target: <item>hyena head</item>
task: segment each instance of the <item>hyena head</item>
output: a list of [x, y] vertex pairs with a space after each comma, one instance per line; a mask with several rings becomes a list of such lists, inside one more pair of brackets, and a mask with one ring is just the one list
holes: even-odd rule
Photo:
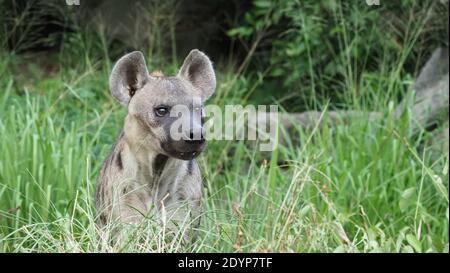
[[211, 96], [215, 89], [216, 83], [215, 74], [211, 63], [207, 56], [198, 50], [192, 50], [186, 58], [181, 68], [176, 76], [165, 77], [160, 73], [149, 74], [146, 65], [143, 53], [136, 51], [128, 54], [119, 59], [112, 71], [109, 82], [111, 93], [122, 104], [128, 107], [128, 114], [125, 120], [124, 133], [127, 141], [133, 141], [141, 149], [150, 149], [158, 153], [184, 160], [190, 160], [199, 154], [205, 147], [205, 138], [203, 124], [204, 113], [203, 102]]

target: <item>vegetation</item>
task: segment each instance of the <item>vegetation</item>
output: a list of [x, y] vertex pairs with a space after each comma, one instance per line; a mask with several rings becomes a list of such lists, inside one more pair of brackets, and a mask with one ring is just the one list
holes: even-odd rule
[[[280, 144], [268, 159], [241, 141], [213, 141], [198, 159], [204, 179], [204, 204], [199, 239], [194, 245], [187, 245], [178, 240], [168, 240], [149, 218], [143, 225], [128, 227], [121, 241], [112, 242], [95, 224], [94, 192], [97, 174], [122, 125], [126, 112], [109, 94], [107, 84], [112, 62], [127, 49], [120, 42], [109, 38], [100, 26], [83, 25], [76, 22], [74, 8], [48, 5], [46, 10], [66, 14], [67, 21], [57, 23], [72, 28], [52, 40], [57, 50], [38, 52], [31, 42], [42, 44], [41, 37], [28, 38], [31, 34], [25, 26], [45, 24], [42, 14], [33, 9], [13, 9], [7, 1], [0, 2], [1, 33], [0, 72], [0, 252], [180, 252], [448, 252], [449, 217], [448, 182], [449, 154], [433, 152], [427, 141], [434, 133], [423, 128], [418, 132], [411, 130], [412, 120], [407, 110], [398, 121], [394, 115], [394, 108], [411, 88], [418, 70], [432, 49], [449, 42], [439, 38], [441, 32], [431, 15], [446, 9], [445, 26], [448, 19], [448, 9], [435, 1], [405, 1], [380, 8], [346, 4], [336, 1], [269, 1], [255, 0], [242, 19], [228, 30], [229, 35], [247, 45], [248, 53], [243, 59], [230, 59], [216, 64], [218, 83], [216, 92], [208, 103], [220, 105], [278, 103], [288, 111], [344, 109], [381, 112], [384, 118], [374, 122], [362, 117], [335, 127], [298, 128], [292, 138], [300, 138], [300, 145]], [[157, 30], [152, 29], [152, 42], [142, 44], [149, 66], [171, 74], [176, 72], [184, 56], [177, 57], [176, 50], [162, 51], [153, 45], [166, 44], [176, 48], [176, 42], [163, 43]], [[389, 12], [403, 28], [399, 31], [389, 26], [379, 12]], [[448, 126], [448, 118], [443, 118], [438, 127]]]

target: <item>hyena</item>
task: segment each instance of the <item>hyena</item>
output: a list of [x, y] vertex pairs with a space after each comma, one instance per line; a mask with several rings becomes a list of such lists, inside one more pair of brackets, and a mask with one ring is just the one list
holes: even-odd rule
[[[158, 216], [158, 220], [165, 218], [175, 228], [188, 225], [191, 232], [199, 225], [202, 191], [202, 181], [200, 171], [195, 159], [206, 147], [203, 124], [204, 113], [203, 104], [214, 92], [216, 85], [216, 80], [211, 61], [205, 54], [198, 50], [191, 50], [176, 76], [165, 76], [160, 72], [149, 74], [143, 54], [137, 51], [128, 54], [119, 59], [113, 68], [109, 81], [110, 90], [113, 96], [128, 109], [123, 128], [104, 163], [98, 178], [96, 192], [96, 205], [100, 224], [105, 225], [115, 221], [122, 223], [137, 223], [145, 217]], [[189, 118], [189, 126], [182, 128], [183, 138], [179, 139], [171, 137], [171, 126], [180, 118]], [[169, 111], [177, 105], [186, 105], [190, 115], [172, 116]], [[200, 104], [194, 104], [195, 99], [199, 100]]]

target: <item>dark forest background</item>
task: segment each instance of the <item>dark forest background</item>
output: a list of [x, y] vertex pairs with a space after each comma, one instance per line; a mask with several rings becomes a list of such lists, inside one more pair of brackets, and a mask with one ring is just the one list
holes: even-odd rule
[[[263, 83], [257, 88], [263, 88], [269, 96], [251, 98], [256, 103], [266, 103], [276, 98], [292, 112], [316, 106], [318, 100], [330, 100], [340, 104], [345, 96], [341, 82], [352, 73], [352, 80], [356, 83], [366, 76], [376, 80], [381, 66], [388, 66], [401, 58], [403, 62], [400, 73], [406, 77], [414, 77], [435, 48], [448, 46], [448, 1], [384, 1], [378, 6], [368, 6], [365, 1], [337, 1], [333, 0], [317, 1], [273, 1], [265, 0], [243, 1], [234, 0], [198, 1], [143, 1], [139, 0], [123, 1], [81, 1], [81, 5], [62, 5], [60, 1], [1, 1], [1, 17], [3, 32], [7, 37], [5, 47], [14, 54], [45, 53], [51, 56], [58, 51], [61, 65], [82, 65], [79, 61], [80, 51], [94, 60], [105, 58], [115, 60], [125, 52], [136, 50], [147, 51], [153, 67], [158, 68], [164, 64], [175, 63], [193, 48], [198, 48], [208, 54], [218, 67], [228, 67], [244, 73]], [[90, 42], [80, 47], [80, 41]], [[50, 68], [57, 62], [45, 64]], [[351, 62], [353, 72], [347, 71]], [[408, 48], [413, 41], [414, 47]]]

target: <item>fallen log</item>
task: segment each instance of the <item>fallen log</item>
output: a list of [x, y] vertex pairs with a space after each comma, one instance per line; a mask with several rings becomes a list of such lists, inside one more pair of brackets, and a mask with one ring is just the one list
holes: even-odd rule
[[[404, 111], [410, 111], [411, 117], [414, 122], [413, 126], [413, 130], [423, 129], [428, 127], [435, 122], [438, 116], [449, 107], [449, 78], [448, 49], [443, 49], [439, 48], [434, 53], [422, 70], [416, 82], [411, 89], [410, 94], [414, 99], [411, 107], [409, 107], [407, 102], [403, 102], [396, 108], [394, 113], [396, 118], [400, 118]], [[334, 126], [338, 124], [347, 123], [358, 117], [367, 116], [368, 121], [373, 121], [381, 117], [381, 113], [375, 112], [351, 111], [329, 111], [325, 113], [318, 111], [309, 111], [301, 113], [282, 113], [279, 117], [279, 121], [282, 126], [288, 129], [292, 127], [299, 126], [305, 128], [311, 128], [316, 126], [326, 120], [328, 126]]]
[[[409, 103], [405, 100], [396, 107], [394, 111], [395, 118], [398, 120], [405, 111], [409, 111], [412, 122], [411, 124], [413, 133], [417, 133], [421, 130], [428, 128], [436, 122], [441, 114], [449, 109], [449, 77], [448, 48], [444, 49], [439, 48], [433, 54], [419, 74], [419, 76], [406, 97], [413, 97], [413, 102]], [[382, 113], [376, 112], [352, 111], [310, 111], [299, 113], [280, 113], [277, 118], [280, 125], [283, 129], [278, 140], [280, 144], [286, 143], [286, 138], [288, 138], [297, 127], [305, 129], [310, 129], [324, 125], [332, 127], [349, 123], [353, 120], [360, 118], [367, 118], [368, 122], [379, 120], [382, 116]], [[270, 118], [276, 118], [273, 116], [260, 117], [258, 114], [258, 130], [268, 132]], [[448, 137], [440, 137], [440, 143], [445, 142], [442, 147], [448, 147]], [[448, 133], [448, 129], [442, 133]], [[254, 124], [255, 120], [250, 120]]]

